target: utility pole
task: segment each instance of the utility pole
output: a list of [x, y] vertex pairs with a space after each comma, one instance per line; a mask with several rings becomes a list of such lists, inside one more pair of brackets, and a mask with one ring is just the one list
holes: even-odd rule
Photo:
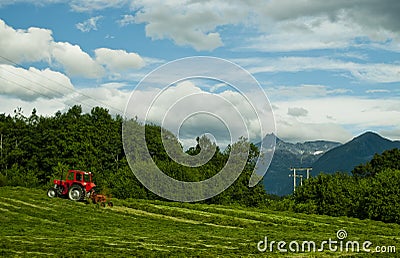
[[295, 192], [296, 186], [296, 176], [297, 178], [296, 172], [296, 168], [290, 168], [291, 171], [293, 171], [293, 174], [290, 174], [289, 177], [293, 177], [293, 192]]
[[298, 171], [306, 171], [306, 179], [309, 179], [310, 177], [310, 170], [311, 172], [312, 168], [290, 168], [291, 172], [292, 171], [294, 172], [288, 176], [291, 177], [293, 177], [293, 192], [295, 192], [297, 184], [296, 181], [297, 176], [299, 179], [300, 177], [300, 184], [302, 187], [303, 183], [303, 175], [295, 173]]

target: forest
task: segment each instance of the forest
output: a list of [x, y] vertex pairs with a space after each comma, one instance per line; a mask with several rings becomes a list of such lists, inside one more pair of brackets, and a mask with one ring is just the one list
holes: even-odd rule
[[[0, 162], [0, 186], [19, 186], [45, 189], [51, 186], [54, 179], [62, 177], [68, 169], [77, 169], [92, 172], [99, 191], [107, 193], [118, 199], [148, 199], [155, 200], [161, 198], [149, 191], [136, 179], [129, 166], [124, 152], [121, 135], [124, 118], [120, 116], [112, 116], [107, 109], [96, 107], [89, 113], [83, 113], [81, 106], [74, 106], [64, 113], [58, 111], [52, 116], [38, 116], [35, 108], [28, 117], [18, 108], [13, 115], [0, 114], [1, 157]], [[389, 222], [400, 223], [400, 150], [396, 149], [386, 151], [373, 157], [370, 162], [355, 167], [351, 174], [340, 173], [330, 174], [322, 174], [305, 181], [304, 185], [297, 188], [294, 194], [281, 198], [268, 194], [261, 183], [252, 188], [247, 186], [255, 164], [255, 158], [258, 154], [257, 146], [244, 140], [250, 147], [250, 154], [243, 172], [233, 185], [219, 195], [201, 202], [208, 204], [218, 204], [257, 207], [266, 207], [271, 209], [334, 216], [345, 216]], [[230, 146], [223, 150], [217, 147], [213, 157], [207, 164], [194, 168], [181, 165], [172, 160], [164, 150], [161, 138], [161, 127], [154, 125], [143, 125], [133, 120], [139, 126], [145, 126], [147, 147], [154, 161], [163, 172], [176, 179], [184, 181], [199, 181], [212, 177], [226, 164], [230, 153]], [[190, 155], [195, 155], [201, 151], [198, 144], [185, 151]], [[198, 143], [207, 138], [197, 138]]]

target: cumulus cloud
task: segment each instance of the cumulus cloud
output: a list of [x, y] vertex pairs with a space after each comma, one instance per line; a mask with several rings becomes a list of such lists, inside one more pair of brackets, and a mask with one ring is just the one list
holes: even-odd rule
[[394, 40], [393, 46], [398, 49], [400, 26], [397, 18], [400, 8], [398, 4], [393, 0], [376, 1], [372, 0], [362, 1], [335, 1], [331, 3], [322, 2], [315, 0], [293, 2], [289, 0], [255, 1], [231, 1], [227, 2], [217, 1], [147, 1], [133, 1], [132, 6], [133, 14], [124, 16], [120, 21], [121, 26], [134, 22], [146, 24], [146, 35], [154, 39], [170, 38], [178, 45], [188, 45], [198, 50], [212, 50], [224, 44], [219, 29], [224, 26], [240, 24], [253, 31], [256, 36], [248, 38], [241, 47], [250, 48], [263, 51], [292, 51], [316, 49], [324, 49], [345, 48], [356, 43], [358, 38], [369, 39], [371, 45], [385, 45], [389, 40]]
[[108, 109], [111, 114], [116, 114], [123, 115], [126, 103], [131, 93], [132, 92], [121, 88], [125, 85], [120, 83], [105, 83], [107, 84], [102, 84], [97, 87], [92, 87], [81, 89], [70, 95], [64, 97], [63, 102], [67, 104], [65, 105], [72, 106], [76, 104], [81, 104], [84, 112], [90, 112], [91, 109], [96, 106], [101, 106]]
[[[274, 109], [274, 115], [276, 120], [277, 134], [281, 139], [292, 141], [303, 141], [321, 139], [344, 142], [368, 129], [377, 127], [398, 128], [398, 114], [400, 110], [400, 100], [395, 98], [388, 98], [384, 102], [378, 98], [349, 97], [330, 95], [326, 89], [326, 95], [319, 97], [312, 96], [294, 99], [279, 100], [272, 102]], [[149, 114], [150, 120], [159, 123], [165, 119], [170, 122], [163, 124], [169, 129], [175, 131], [173, 128], [181, 124], [186, 113], [201, 109], [207, 103], [207, 107], [213, 110], [214, 114], [218, 113], [222, 117], [229, 116], [233, 110], [231, 105], [223, 105], [216, 99], [207, 99], [206, 103], [202, 98], [187, 100], [191, 103], [184, 103], [183, 97], [195, 94], [211, 94], [199, 88], [197, 83], [193, 81], [183, 81], [163, 92], [154, 103]], [[227, 143], [225, 126], [213, 118], [201, 115], [189, 119], [181, 126], [188, 131], [180, 132], [182, 138], [188, 143], [191, 136], [203, 134], [206, 129], [210, 130], [218, 141], [222, 140]], [[241, 112], [251, 138], [257, 137], [257, 119], [252, 113], [252, 108], [239, 93], [228, 90], [212, 94], [226, 100]], [[138, 101], [146, 100], [154, 94], [149, 90], [136, 93]], [[234, 133], [240, 132], [239, 119], [234, 119], [231, 124]], [[131, 117], [135, 115], [135, 111], [140, 112], [141, 104], [137, 101]], [[176, 106], [170, 110], [174, 114], [164, 117], [165, 112], [174, 105]]]
[[[14, 62], [33, 61], [45, 61], [50, 59], [50, 45], [52, 41], [53, 43], [52, 33], [50, 30], [33, 27], [25, 30], [16, 30], [9, 26], [2, 20], [0, 18], [0, 55], [9, 59]], [[0, 63], [8, 62], [6, 60], [0, 59]]]
[[[0, 110], [5, 113], [12, 114], [14, 109], [21, 107], [25, 114], [29, 115], [30, 111], [35, 107], [39, 115], [54, 115], [58, 110], [64, 112], [74, 105], [81, 105], [83, 112], [89, 113], [93, 107], [100, 106], [108, 109], [111, 114], [116, 115], [122, 115], [127, 101], [131, 92], [121, 89], [125, 85], [120, 83], [110, 83], [98, 85], [97, 87], [91, 87], [82, 89], [72, 88], [67, 88], [67, 82], [63, 82], [63, 79], [57, 81], [57, 76], [52, 77], [47, 74], [44, 76], [52, 80], [45, 80], [43, 74], [34, 79], [37, 79], [39, 83], [25, 82], [21, 79], [21, 84], [25, 83], [26, 88], [18, 86], [11, 82], [9, 89], [7, 85], [7, 94], [3, 88], [0, 88]], [[31, 71], [26, 71], [28, 76], [35, 76]], [[64, 76], [67, 81], [69, 79]], [[0, 74], [2, 69], [0, 67]]]
[[115, 50], [104, 48], [100, 48], [95, 50], [96, 62], [105, 66], [111, 71], [115, 72], [120, 71], [125, 71], [131, 69], [135, 69], [142, 68], [145, 64], [144, 59], [136, 53], [129, 53], [124, 50]]
[[95, 16], [97, 17], [92, 17], [87, 20], [83, 21], [85, 22], [78, 23], [75, 25], [77, 29], [78, 29], [83, 32], [88, 32], [92, 30], [97, 30], [97, 24], [100, 19], [102, 19], [102, 16]]
[[[257, 10], [260, 28], [264, 30], [264, 35], [255, 37], [249, 40], [246, 46], [264, 51], [292, 51], [316, 49], [325, 49], [342, 48], [357, 45], [357, 39], [363, 39], [369, 41], [369, 45], [387, 45], [387, 41], [394, 40], [392, 47], [399, 43], [400, 38], [398, 36], [400, 25], [397, 18], [397, 14], [400, 10], [400, 6], [393, 0], [376, 1], [372, 0], [363, 1], [359, 0], [353, 1], [336, 1], [329, 3], [316, 0], [300, 1], [295, 2], [287, 0], [273, 0], [266, 3], [257, 3]], [[287, 39], [297, 38], [295, 42]]]
[[[117, 23], [123, 26], [132, 23], [144, 23], [146, 27], [146, 35], [153, 39], [172, 39], [177, 45], [190, 46], [197, 50], [212, 50], [225, 44], [221, 34], [225, 26], [240, 25], [245, 27], [250, 32], [248, 40], [241, 40], [240, 47], [249, 48], [264, 51], [294, 51], [316, 49], [334, 49], [357, 45], [362, 46], [366, 44], [371, 47], [379, 47], [400, 51], [400, 23], [398, 17], [400, 7], [396, 0], [359, 0], [349, 1], [341, 0], [328, 3], [317, 0], [298, 1], [294, 2], [289, 0], [253, 1], [247, 1], [235, 0], [227, 2], [221, 1], [193, 1], [189, 0], [181, 1], [141, 0], [137, 1], [123, 0], [94, 0], [82, 1], [74, 0], [68, 2], [73, 10], [77, 12], [91, 12], [111, 8], [126, 8], [130, 6], [132, 13], [124, 15]], [[77, 26], [84, 31], [96, 28], [96, 21], [89, 20]], [[5, 0], [2, 5], [24, 2], [36, 3], [30, 0]], [[43, 4], [58, 2], [58, 0], [45, 0]], [[362, 43], [357, 41], [362, 38]]]
[[58, 98], [67, 94], [74, 92], [74, 88], [69, 78], [63, 74], [58, 72], [52, 71], [49, 69], [41, 70], [31, 67], [27, 70], [22, 68], [18, 68], [8, 65], [2, 64], [0, 67], [0, 94], [8, 96], [18, 97], [22, 100], [31, 101], [41, 98], [47, 98], [49, 99]]
[[[357, 135], [371, 128], [379, 127], [394, 128], [398, 127], [398, 114], [400, 111], [400, 100], [394, 97], [385, 99], [385, 102], [378, 98], [347, 97], [331, 96], [317, 98], [311, 98], [283, 101], [275, 101], [273, 104], [279, 108], [274, 109], [274, 114], [277, 121], [277, 132], [278, 136], [284, 139], [310, 140], [321, 139], [334, 140], [343, 142], [350, 139], [352, 135]], [[300, 116], [295, 119], [286, 111], [293, 106], [302, 107], [308, 111], [307, 116]]]
[[[239, 137], [243, 136], [252, 140], [260, 141], [262, 137], [259, 119], [252, 105], [257, 105], [257, 103], [249, 103], [247, 99], [237, 91], [227, 90], [217, 93], [211, 93], [200, 88], [201, 83], [197, 80], [185, 80], [169, 87], [157, 95], [158, 91], [149, 89], [139, 91], [135, 91], [134, 97], [131, 101], [127, 109], [130, 117], [138, 116], [140, 120], [144, 121], [145, 117], [140, 114], [147, 114], [147, 121], [159, 124], [178, 135], [180, 140], [185, 144], [192, 141], [197, 137], [205, 133], [211, 133], [215, 138], [220, 146], [226, 146], [231, 140], [236, 141]], [[151, 103], [151, 107], [147, 113], [148, 105], [142, 103]]]
[[[250, 37], [240, 46], [265, 51], [293, 51], [315, 49], [323, 49], [344, 48], [357, 44], [357, 39], [363, 39], [369, 46], [380, 47], [400, 51], [400, 23], [398, 17], [400, 7], [396, 0], [365, 0], [322, 2], [318, 0], [297, 1], [285, 0], [257, 1], [252, 0], [248, 1], [235, 0], [231, 1], [193, 1], [189, 0], [181, 1], [141, 0], [137, 1], [123, 0], [91, 0], [83, 1], [73, 0], [68, 2], [72, 9], [77, 12], [92, 12], [109, 8], [125, 8], [130, 6], [132, 13], [124, 15], [118, 23], [122, 26], [135, 22], [146, 24], [146, 35], [154, 39], [170, 39], [179, 45], [191, 46], [197, 50], [212, 50], [225, 44], [221, 35], [222, 27], [241, 24], [249, 31], [253, 31], [254, 37]], [[0, 6], [21, 2], [39, 4], [35, 0], [7, 0], [2, 2]], [[61, 0], [47, 0], [39, 1], [41, 5], [65, 1]], [[83, 23], [80, 29], [87, 30]], [[87, 25], [94, 24], [88, 21]]]
[[52, 57], [63, 66], [67, 74], [74, 76], [81, 76], [89, 78], [96, 78], [100, 77], [105, 73], [102, 67], [97, 63], [85, 52], [77, 45], [72, 45], [66, 42], [54, 42], [52, 50]]
[[[4, 23], [4, 21], [0, 20], [0, 55], [6, 58], [0, 58], [0, 63], [12, 64], [16, 63], [45, 61], [53, 67], [62, 68], [68, 76], [77, 76], [87, 78], [100, 78], [106, 75], [107, 71], [113, 73], [120, 73], [130, 69], [138, 69], [143, 67], [146, 62], [138, 53], [129, 53], [123, 50], [114, 50], [106, 48], [100, 48], [95, 50], [95, 58], [93, 58], [78, 45], [73, 45], [68, 42], [58, 42], [53, 40], [51, 30], [42, 29], [33, 27], [25, 30], [16, 30]], [[149, 63], [154, 63], [154, 59], [148, 59]]]
[[223, 2], [205, 1], [201, 2], [195, 1], [173, 1], [169, 2], [163, 1], [153, 0], [151, 1], [138, 1], [134, 2], [133, 8], [138, 10], [135, 14], [135, 23], [146, 23], [146, 35], [154, 39], [171, 39], [178, 45], [184, 46], [188, 45], [199, 51], [204, 50], [210, 51], [223, 45], [220, 34], [217, 30], [217, 27], [241, 22], [245, 16], [246, 10], [242, 9], [241, 5], [245, 6], [245, 3], [239, 4], [237, 3], [232, 5], [228, 2]]
[[282, 139], [286, 141], [293, 142], [303, 142], [313, 140], [324, 140], [335, 141], [344, 143], [351, 139], [353, 135], [341, 125], [336, 123], [312, 123], [302, 122], [294, 120], [289, 120], [285, 119], [283, 120], [277, 119], [277, 136]]

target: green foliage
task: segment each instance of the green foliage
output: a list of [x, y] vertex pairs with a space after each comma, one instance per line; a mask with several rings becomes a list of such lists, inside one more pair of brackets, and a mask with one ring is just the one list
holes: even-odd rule
[[307, 211], [309, 212], [315, 210], [317, 214], [328, 214], [332, 216], [344, 216], [349, 214], [353, 209], [353, 200], [352, 198], [354, 194], [355, 186], [353, 178], [347, 174], [341, 173], [337, 173], [333, 175], [321, 174], [316, 177], [308, 179], [303, 186], [296, 189], [294, 195], [296, 202], [307, 206]]
[[6, 176], [0, 173], [0, 187], [6, 186], [8, 182], [8, 180]]
[[378, 172], [372, 180], [364, 179], [361, 180], [365, 182], [366, 188], [361, 188], [363, 194], [359, 200], [361, 207], [363, 207], [366, 213], [366, 217], [369, 218], [382, 221], [400, 223], [400, 204], [399, 200], [400, 194], [400, 170], [395, 170], [388, 169]]
[[385, 169], [395, 169], [400, 170], [400, 150], [396, 148], [396, 149], [389, 150], [385, 151], [380, 155], [379, 154], [375, 154], [371, 161], [370, 161], [365, 164], [364, 164], [359, 165], [353, 169], [352, 174], [356, 176], [363, 177], [373, 176], [377, 174], [379, 172]]
[[37, 177], [38, 172], [36, 171], [38, 170], [26, 169], [20, 167], [16, 164], [14, 164], [10, 169], [6, 170], [7, 178], [6, 177], [7, 185], [14, 186], [35, 187], [39, 186], [39, 181]]
[[323, 214], [334, 216], [350, 216], [365, 219], [369, 219], [380, 220], [386, 222], [400, 223], [400, 206], [399, 202], [400, 190], [400, 172], [399, 168], [400, 152], [397, 148], [383, 153], [382, 155], [375, 155], [371, 161], [364, 165], [358, 166], [353, 172], [354, 176], [341, 173], [337, 173], [332, 175], [321, 174], [314, 178], [307, 180], [303, 186], [297, 188], [293, 196], [296, 204], [296, 210], [301, 212]]
[[[65, 113], [57, 112], [54, 116], [48, 117], [38, 116], [35, 108], [29, 117], [25, 116], [21, 109], [17, 109], [13, 117], [0, 114], [0, 130], [3, 140], [2, 151], [0, 159], [0, 185], [5, 185], [48, 188], [53, 184], [53, 180], [65, 176], [68, 169], [75, 169], [93, 172], [98, 192], [107, 190], [114, 196], [120, 198], [144, 198], [153, 199], [158, 198], [144, 187], [135, 177], [128, 165], [122, 144], [122, 124], [127, 122], [131, 125], [124, 134], [134, 141], [141, 130], [145, 130], [146, 142], [147, 146], [132, 145], [136, 147], [126, 146], [138, 165], [133, 169], [143, 169], [148, 172], [150, 160], [141, 160], [144, 152], [149, 152], [152, 159], [163, 172], [173, 178], [184, 181], [201, 181], [212, 177], [224, 167], [230, 155], [231, 145], [226, 151], [222, 151], [206, 137], [198, 138], [197, 145], [191, 148], [185, 153], [174, 135], [157, 125], [143, 125], [134, 120], [124, 121], [121, 116], [112, 117], [106, 109], [98, 107], [93, 108], [90, 113], [84, 114], [80, 106], [73, 106]], [[224, 204], [233, 203], [251, 206], [262, 206], [265, 200], [265, 192], [261, 184], [252, 189], [247, 186], [259, 149], [250, 143], [250, 154], [243, 173], [229, 189], [208, 202]], [[170, 151], [181, 157], [194, 158], [202, 149], [215, 149], [214, 155], [206, 164], [196, 167], [184, 166], [172, 160], [164, 148], [162, 136], [169, 141], [173, 147]], [[248, 146], [248, 142], [243, 139], [234, 146]]]

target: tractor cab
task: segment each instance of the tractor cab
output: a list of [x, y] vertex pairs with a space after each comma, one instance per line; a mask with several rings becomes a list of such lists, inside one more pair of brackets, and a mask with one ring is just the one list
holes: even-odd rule
[[78, 170], [68, 170], [65, 180], [54, 180], [54, 186], [48, 190], [48, 196], [51, 197], [64, 196], [68, 196], [72, 200], [78, 201], [79, 200], [84, 200], [85, 196], [90, 195], [93, 189], [96, 185], [92, 181], [92, 173]]

